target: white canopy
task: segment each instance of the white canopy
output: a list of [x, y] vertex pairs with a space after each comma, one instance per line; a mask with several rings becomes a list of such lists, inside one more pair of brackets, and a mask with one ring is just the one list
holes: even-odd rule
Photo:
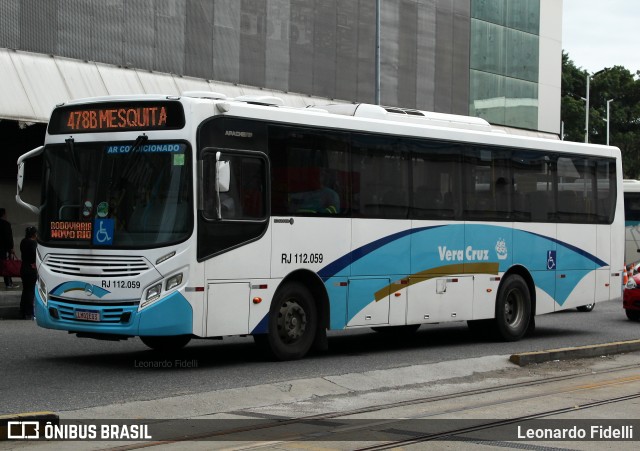
[[8, 119], [26, 122], [47, 122], [50, 114], [55, 105], [75, 99], [98, 96], [149, 94], [178, 95], [185, 91], [211, 91], [225, 94], [229, 97], [249, 96], [274, 96], [283, 98], [285, 105], [302, 108], [319, 103], [326, 103], [328, 99], [314, 97], [246, 86], [231, 84], [145, 70], [124, 68], [112, 65], [0, 48], [0, 119]]

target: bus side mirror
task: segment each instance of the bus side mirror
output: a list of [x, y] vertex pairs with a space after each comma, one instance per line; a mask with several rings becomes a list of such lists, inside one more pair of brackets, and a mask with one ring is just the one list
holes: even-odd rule
[[220, 193], [225, 193], [229, 191], [230, 185], [230, 161], [221, 161], [221, 152], [217, 152], [216, 155], [216, 208], [216, 216], [218, 220], [223, 219], [222, 214], [222, 203]]
[[24, 183], [24, 162], [20, 162], [18, 166], [17, 183], [17, 190], [19, 194], [23, 191]]
[[18, 168], [17, 181], [17, 186], [16, 201], [19, 205], [36, 214], [39, 214], [40, 208], [23, 201], [20, 196], [20, 194], [23, 190], [24, 186], [24, 161], [30, 158], [35, 157], [41, 154], [44, 150], [44, 146], [40, 146], [22, 155], [18, 159], [17, 164]]
[[225, 193], [229, 191], [230, 187], [230, 173], [231, 175], [230, 166], [230, 161], [219, 161], [219, 152], [217, 156], [216, 167], [217, 190], [221, 193]]

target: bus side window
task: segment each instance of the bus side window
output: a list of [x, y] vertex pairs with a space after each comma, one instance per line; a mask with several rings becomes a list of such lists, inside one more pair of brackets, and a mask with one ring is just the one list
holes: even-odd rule
[[271, 214], [276, 215], [327, 216], [339, 215], [344, 216], [350, 213], [351, 172], [349, 170], [349, 135], [341, 133], [328, 134], [300, 127], [271, 126], [269, 130], [269, 154], [271, 167], [272, 181]]
[[340, 198], [336, 191], [331, 187], [335, 184], [331, 182], [331, 178], [328, 170], [315, 167], [308, 168], [299, 168], [294, 171], [290, 167], [289, 174], [291, 175], [296, 174], [301, 180], [298, 182], [296, 190], [292, 190], [289, 195], [289, 205], [288, 209], [293, 213], [312, 214], [321, 214], [334, 215], [340, 213]]
[[555, 221], [555, 206], [551, 168], [551, 161], [547, 155], [524, 150], [518, 150], [513, 152], [511, 163], [513, 169], [514, 185], [513, 212], [515, 221], [530, 222], [544, 222]]
[[394, 138], [379, 138], [371, 135], [361, 134], [353, 135], [352, 146], [352, 162], [354, 174], [354, 181], [358, 181], [353, 193], [353, 201], [354, 216], [359, 217], [394, 219], [406, 219], [409, 215], [409, 174], [410, 164], [409, 153], [400, 149], [398, 140]]

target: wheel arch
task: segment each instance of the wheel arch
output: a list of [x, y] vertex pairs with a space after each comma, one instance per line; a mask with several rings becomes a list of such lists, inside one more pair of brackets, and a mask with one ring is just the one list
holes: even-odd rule
[[536, 295], [535, 284], [533, 278], [531, 274], [524, 266], [520, 265], [514, 265], [506, 271], [502, 277], [498, 290], [499, 293], [504, 283], [510, 275], [518, 275], [522, 277], [527, 285], [529, 291], [531, 304], [531, 318], [534, 318], [536, 314]]
[[329, 328], [330, 308], [328, 294], [325, 285], [317, 274], [309, 270], [299, 269], [287, 275], [280, 283], [275, 293], [282, 287], [291, 282], [298, 282], [303, 284], [310, 291], [315, 303], [318, 317], [318, 331], [325, 331]]

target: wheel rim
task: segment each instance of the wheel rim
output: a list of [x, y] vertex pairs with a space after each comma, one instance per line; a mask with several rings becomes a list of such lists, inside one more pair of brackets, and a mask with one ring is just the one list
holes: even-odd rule
[[307, 318], [306, 313], [302, 306], [294, 299], [285, 300], [280, 308], [277, 322], [278, 334], [283, 343], [289, 344], [294, 343], [302, 338], [307, 328]]
[[512, 289], [507, 295], [505, 299], [504, 312], [506, 324], [511, 328], [518, 328], [523, 319], [524, 311], [524, 297], [520, 291], [516, 289]]

